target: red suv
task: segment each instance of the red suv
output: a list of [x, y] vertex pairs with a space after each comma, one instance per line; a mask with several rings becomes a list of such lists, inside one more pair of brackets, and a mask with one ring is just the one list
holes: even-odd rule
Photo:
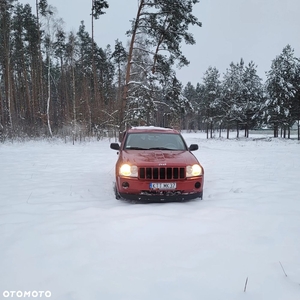
[[181, 134], [177, 131], [173, 129], [149, 126], [143, 127], [135, 127], [127, 130], [124, 134], [121, 144], [117, 143], [111, 143], [110, 147], [118, 152], [119, 156], [116, 165], [115, 171], [116, 177], [115, 190], [116, 198], [140, 201], [180, 201], [203, 197], [204, 172], [203, 168], [196, 158], [191, 152], [198, 149], [198, 144], [193, 144], [188, 147]]

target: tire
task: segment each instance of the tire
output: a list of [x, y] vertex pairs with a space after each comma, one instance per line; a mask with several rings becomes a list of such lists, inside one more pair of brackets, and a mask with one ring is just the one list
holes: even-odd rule
[[114, 187], [115, 198], [118, 200], [122, 199], [121, 198], [117, 190], [117, 187], [115, 182]]

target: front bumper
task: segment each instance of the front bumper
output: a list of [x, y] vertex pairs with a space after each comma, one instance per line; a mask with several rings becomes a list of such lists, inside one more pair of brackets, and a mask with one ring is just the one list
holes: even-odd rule
[[145, 193], [137, 194], [119, 193], [121, 199], [140, 202], [181, 202], [190, 200], [198, 198], [202, 198], [203, 192], [198, 192], [200, 193], [182, 194], [178, 193], [176, 194], [164, 193], [166, 194], [161, 194], [155, 193], [157, 194], [151, 194]]
[[130, 200], [140, 202], [177, 202], [190, 200], [203, 197], [203, 188], [204, 176], [189, 178], [184, 180], [180, 180], [176, 181], [176, 190], [157, 190], [149, 189], [150, 183], [153, 181], [145, 180], [141, 180], [134, 178], [118, 177], [116, 183], [117, 193], [119, 197], [126, 200]]

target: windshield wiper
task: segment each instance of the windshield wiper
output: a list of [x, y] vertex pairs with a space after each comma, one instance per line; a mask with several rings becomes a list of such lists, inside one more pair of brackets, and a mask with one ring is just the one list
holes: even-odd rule
[[175, 150], [177, 149], [172, 149], [164, 147], [151, 147], [153, 148], [149, 148], [149, 150]]
[[129, 146], [124, 149], [129, 150], [148, 150], [148, 148], [137, 147], [133, 147]]

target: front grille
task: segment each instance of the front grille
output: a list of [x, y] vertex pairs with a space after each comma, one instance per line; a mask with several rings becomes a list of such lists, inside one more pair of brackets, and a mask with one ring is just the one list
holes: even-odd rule
[[141, 167], [143, 168], [139, 168], [139, 178], [142, 179], [161, 180], [184, 179], [185, 177], [185, 168], [174, 167], [174, 168], [146, 168]]

